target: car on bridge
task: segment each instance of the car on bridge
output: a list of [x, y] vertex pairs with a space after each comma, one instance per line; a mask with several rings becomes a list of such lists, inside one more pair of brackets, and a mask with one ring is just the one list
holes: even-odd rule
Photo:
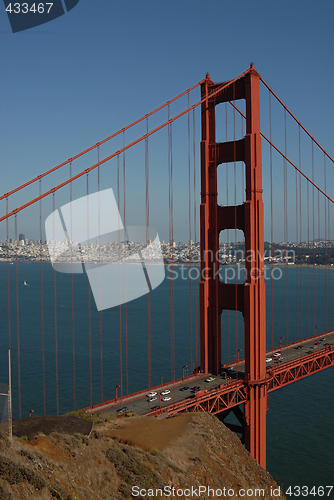
[[266, 363], [270, 362], [271, 360], [272, 362], [272, 357], [268, 357], [267, 359], [266, 357]]
[[128, 407], [124, 406], [124, 407], [118, 409], [117, 412], [117, 413], [121, 413], [126, 412], [128, 411]]
[[208, 377], [209, 378], [205, 379], [205, 382], [209, 382], [207, 383], [214, 381], [215, 379], [215, 377], [210, 377], [212, 376]]
[[155, 401], [159, 398], [155, 397], [150, 397], [148, 401], [151, 402]]
[[170, 394], [170, 390], [164, 390], [160, 393], [163, 397], [164, 396], [168, 394]]
[[157, 392], [151, 392], [146, 395], [148, 396], [146, 397], [151, 398], [157, 395]]
[[162, 400], [164, 402], [171, 400], [171, 397], [163, 397]]

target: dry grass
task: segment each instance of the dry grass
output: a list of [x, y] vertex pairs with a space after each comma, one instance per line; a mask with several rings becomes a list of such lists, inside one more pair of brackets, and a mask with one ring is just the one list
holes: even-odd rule
[[81, 434], [66, 435], [58, 430], [47, 436], [40, 435], [28, 442], [22, 439], [14, 438], [12, 445], [5, 436], [0, 437], [0, 500], [53, 500], [123, 500], [132, 498], [132, 486], [136, 485], [147, 490], [171, 485], [180, 488], [202, 485], [219, 488], [226, 487], [262, 487], [269, 491], [270, 486], [275, 484], [268, 474], [259, 467], [244, 449], [237, 438], [214, 417], [208, 414], [183, 414], [172, 418], [161, 420], [145, 417], [116, 418], [107, 421], [96, 417], [94, 427], [89, 437]]
[[119, 423], [115, 423], [115, 429], [108, 432], [108, 436], [113, 438], [117, 437], [119, 441], [133, 446], [137, 446], [146, 451], [150, 451], [153, 449], [161, 450], [166, 447], [176, 438], [184, 432], [191, 417], [190, 413], [185, 413], [174, 417], [162, 420], [154, 419], [149, 419], [146, 417], [135, 417], [131, 419], [121, 419]]

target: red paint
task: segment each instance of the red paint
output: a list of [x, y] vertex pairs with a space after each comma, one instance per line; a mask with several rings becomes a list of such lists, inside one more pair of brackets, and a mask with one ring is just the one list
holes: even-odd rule
[[[201, 157], [201, 265], [202, 277], [200, 285], [201, 369], [211, 373], [219, 373], [221, 366], [221, 313], [225, 309], [242, 311], [244, 319], [245, 371], [244, 384], [247, 390], [247, 399], [244, 406], [244, 420], [246, 447], [262, 467], [266, 467], [266, 412], [267, 406], [265, 321], [264, 244], [264, 230], [262, 188], [262, 167], [260, 121], [259, 75], [252, 66], [246, 74], [229, 85], [223, 84], [221, 92], [209, 95], [220, 87], [211, 81], [208, 75], [201, 85], [201, 98], [205, 100], [201, 106], [202, 126]], [[222, 284], [217, 273], [219, 269], [218, 253], [219, 247], [219, 234], [221, 230], [232, 228], [243, 230], [245, 235], [245, 254], [257, 256], [250, 262], [246, 262], [247, 277], [244, 285]], [[215, 106], [220, 103], [241, 98], [246, 99], [246, 136], [237, 142], [217, 144], [215, 140]], [[246, 176], [246, 200], [243, 205], [231, 207], [222, 207], [217, 205], [217, 168], [220, 163], [232, 162], [244, 161]]]

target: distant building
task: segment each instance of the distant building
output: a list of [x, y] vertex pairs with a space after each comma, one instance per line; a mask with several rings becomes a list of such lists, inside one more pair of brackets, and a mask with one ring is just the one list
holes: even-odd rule
[[26, 239], [24, 234], [20, 233], [22, 234], [19, 234], [19, 241], [24, 240]]

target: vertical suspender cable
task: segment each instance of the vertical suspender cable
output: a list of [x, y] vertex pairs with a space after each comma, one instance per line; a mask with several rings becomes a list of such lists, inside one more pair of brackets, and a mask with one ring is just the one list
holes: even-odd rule
[[[73, 262], [73, 226], [72, 209], [73, 189], [73, 185], [71, 181], [70, 186], [70, 222], [71, 232], [70, 234], [71, 242], [70, 246], [71, 250], [71, 312], [72, 334], [72, 366], [73, 388], [73, 405], [74, 411], [76, 408], [76, 389], [75, 366], [75, 334], [74, 311], [74, 285]], [[70, 178], [72, 178], [72, 162], [70, 162]]]
[[[288, 242], [288, 218], [287, 214], [288, 212], [288, 208], [287, 185], [288, 187], [287, 178], [287, 162], [284, 158], [283, 162], [284, 168], [284, 229], [285, 263], [285, 344], [288, 344], [289, 334], [288, 309], [289, 304], [288, 297], [288, 252], [287, 248]], [[285, 155], [287, 158], [287, 130], [286, 115], [286, 111], [284, 108], [284, 120], [285, 142]]]
[[[312, 186], [312, 205], [313, 227], [312, 237], [313, 241], [313, 263], [312, 268], [313, 274], [312, 272], [313, 278], [313, 331], [312, 335], [314, 335], [316, 330], [315, 326], [315, 209], [314, 190], [314, 186]], [[312, 140], [312, 179], [313, 183], [315, 181], [314, 172], [314, 144]]]
[[[171, 268], [173, 272], [173, 247], [174, 243], [173, 234], [173, 173], [172, 150], [172, 123], [168, 123], [168, 159], [169, 181], [169, 235], [172, 261]], [[171, 342], [171, 380], [175, 380], [175, 349], [174, 326], [174, 284], [173, 280], [170, 280], [170, 320]], [[168, 120], [170, 120], [170, 107], [168, 104]], [[174, 397], [175, 399], [175, 392]]]
[[[197, 203], [196, 180], [196, 139], [195, 116], [195, 109], [193, 109], [193, 174], [194, 194], [193, 198], [194, 208], [194, 236], [195, 248], [196, 262], [197, 260]], [[196, 370], [198, 366], [198, 282], [196, 279], [195, 284], [195, 338], [196, 346], [195, 350], [196, 362]], [[193, 370], [193, 364], [191, 368]]]
[[[100, 232], [101, 234], [100, 225], [101, 221], [100, 202], [100, 166], [98, 166], [98, 234], [99, 262], [99, 295], [100, 305], [102, 300], [101, 291], [101, 280], [102, 276], [101, 261], [101, 243]], [[102, 309], [99, 312], [99, 321], [100, 343], [100, 379], [101, 401], [104, 401], [103, 394], [103, 347], [102, 324]], [[100, 156], [99, 145], [97, 149], [98, 157], [98, 163], [100, 160]]]
[[[42, 352], [42, 366], [43, 388], [43, 411], [44, 417], [46, 414], [46, 398], [45, 375], [45, 353], [44, 330], [44, 315], [43, 292], [43, 255], [42, 232], [42, 200], [40, 200], [39, 204], [40, 214], [40, 218], [39, 216], [40, 222], [39, 232], [40, 238], [40, 275], [41, 297], [41, 330]], [[42, 193], [42, 187], [41, 183], [42, 181], [40, 178], [39, 185], [39, 190], [40, 196]]]
[[[328, 279], [327, 281], [328, 274], [327, 276], [328, 270], [328, 255], [327, 248], [328, 250], [327, 233], [327, 200], [324, 196], [324, 210], [325, 232], [325, 330], [327, 333], [328, 329], [328, 310], [327, 306], [328, 302]], [[327, 192], [326, 183], [326, 156], [324, 153], [324, 191]]]
[[[302, 282], [302, 265], [301, 267], [303, 254], [302, 239], [302, 199], [301, 178], [301, 174], [299, 174], [299, 225], [300, 235], [299, 239], [300, 243], [300, 249], [299, 253], [300, 257], [299, 262], [300, 281], [299, 279], [300, 287], [300, 316], [299, 314], [300, 320], [300, 335], [301, 339], [305, 338], [303, 337], [303, 325], [302, 302], [302, 295], [303, 291]], [[298, 130], [299, 132], [299, 168], [301, 171], [301, 129], [299, 124]]]
[[[145, 208], [146, 216], [146, 237], [147, 253], [148, 253], [147, 257], [148, 267], [150, 264], [150, 258], [148, 246], [149, 246], [149, 226], [150, 222], [149, 213], [149, 158], [148, 141], [148, 137], [146, 137], [145, 142], [145, 188], [146, 196], [145, 194], [146, 202], [146, 210]], [[147, 295], [147, 340], [148, 362], [148, 387], [152, 387], [151, 376], [151, 323], [150, 300], [150, 292]], [[146, 131], [148, 135], [148, 117], [146, 123]]]
[[[10, 282], [9, 267], [10, 263], [9, 258], [9, 220], [7, 217], [6, 222], [6, 242], [7, 264], [7, 304], [8, 326], [8, 349], [11, 350], [11, 331], [10, 310]], [[8, 196], [6, 199], [6, 214], [8, 214]]]
[[[296, 278], [296, 328], [297, 340], [299, 340], [299, 334], [300, 334], [299, 329], [299, 302], [300, 298], [299, 291], [300, 293], [299, 284], [299, 270], [297, 267]], [[298, 240], [299, 234], [298, 213], [298, 173], [296, 169], [295, 173], [296, 187], [295, 185], [296, 197], [296, 249], [298, 253]], [[300, 340], [302, 337], [300, 336]]]
[[[332, 311], [331, 304], [331, 280], [329, 281], [328, 294], [329, 316], [329, 321], [328, 328], [330, 331], [331, 327], [331, 309]], [[331, 240], [330, 233], [330, 213], [331, 205], [329, 201], [330, 200], [327, 201], [328, 205], [328, 238], [329, 242]], [[331, 261], [332, 253], [332, 249], [330, 249], [330, 259]], [[329, 271], [329, 280], [331, 276], [330, 273], [330, 269]]]
[[19, 305], [18, 282], [18, 250], [17, 227], [17, 214], [15, 214], [15, 267], [16, 289], [16, 310], [17, 342], [17, 358], [18, 380], [18, 391], [19, 413], [20, 420], [22, 416], [21, 411], [21, 389], [20, 366], [20, 346], [19, 323]]
[[273, 248], [273, 173], [272, 150], [272, 124], [271, 101], [271, 92], [269, 92], [269, 116], [270, 138], [270, 194], [271, 228], [271, 324], [272, 350], [274, 347], [274, 305], [273, 274], [273, 257], [274, 253]]
[[[118, 253], [119, 281], [119, 339], [119, 362], [120, 378], [119, 383], [121, 390], [122, 395], [123, 378], [122, 359], [122, 315], [121, 296], [122, 288], [121, 290], [122, 285], [121, 278], [121, 253], [120, 230], [120, 226], [118, 229]], [[117, 189], [118, 209], [119, 214], [120, 212], [120, 175], [119, 154], [117, 157]], [[119, 221], [117, 225], [119, 226]]]
[[[228, 357], [227, 361], [230, 362], [230, 312], [228, 309], [227, 314], [227, 319], [228, 341]], [[227, 229], [226, 232], [226, 247], [227, 263], [228, 267], [230, 264], [230, 260], [229, 255], [230, 251], [229, 238], [229, 229]], [[228, 142], [228, 123], [227, 106], [227, 102], [225, 102], [225, 130], [226, 142]], [[228, 193], [228, 169], [229, 167], [227, 161], [226, 163], [226, 205], [228, 206], [229, 202]]]
[[309, 338], [311, 334], [310, 331], [311, 320], [310, 322], [310, 227], [309, 229], [310, 223], [310, 217], [309, 213], [310, 209], [309, 192], [309, 182], [307, 182], [307, 233], [308, 249], [307, 253], [308, 257], [307, 276], [308, 274], [308, 336]]
[[[235, 115], [235, 107], [233, 107], [233, 152], [234, 174], [234, 216], [235, 226], [234, 230], [235, 240], [234, 246], [235, 258], [235, 316], [235, 330], [236, 334], [235, 343], [235, 358], [237, 362], [239, 350], [238, 352], [238, 320], [237, 297], [237, 279], [238, 273], [237, 254], [238, 256], [237, 247], [237, 203], [236, 186], [237, 182], [236, 175], [236, 144]], [[233, 83], [233, 103], [235, 106], [235, 83]], [[237, 379], [238, 377], [238, 365], [236, 369]]]
[[[127, 306], [127, 278], [126, 257], [124, 263], [124, 287], [125, 301], [124, 305], [125, 319], [125, 347], [126, 369], [126, 390], [128, 394], [128, 329]], [[125, 230], [126, 232], [126, 170], [125, 155], [125, 151], [123, 151], [123, 214], [124, 214], [123, 218]], [[125, 130], [123, 133], [123, 149], [125, 146]], [[123, 395], [123, 386], [121, 383], [121, 395]], [[127, 250], [127, 243], [125, 247]]]
[[[90, 287], [89, 280], [87, 280], [88, 312], [88, 324], [89, 346], [89, 370], [90, 392], [90, 405], [93, 406], [92, 387], [92, 363], [91, 340], [91, 320]], [[90, 252], [90, 245], [89, 241], [90, 237], [89, 232], [89, 179], [89, 174], [88, 172], [86, 177], [87, 199], [87, 249], [88, 265], [88, 269], [90, 269], [90, 261], [91, 257]]]
[[319, 330], [319, 334], [321, 330], [321, 325], [320, 318], [321, 320], [320, 300], [320, 276], [321, 278], [320, 270], [320, 262], [321, 264], [320, 257], [320, 194], [318, 190], [318, 318]]
[[[189, 215], [188, 213], [189, 236], [189, 265], [191, 270], [192, 262], [192, 251], [191, 228], [191, 151], [190, 128], [190, 110], [187, 114], [188, 136], [188, 201], [189, 199], [188, 207]], [[192, 345], [193, 337], [193, 327], [192, 323], [193, 319], [192, 315], [192, 281], [189, 276], [189, 288], [190, 310], [189, 314], [190, 318], [190, 374], [192, 369], [193, 361], [193, 349]], [[188, 94], [188, 108], [190, 107], [189, 96], [189, 91]]]
[[[56, 407], [57, 415], [59, 415], [59, 402], [58, 379], [58, 352], [57, 329], [57, 304], [56, 281], [56, 271], [53, 267], [53, 273], [54, 295], [54, 330], [55, 352], [55, 366], [56, 388]], [[55, 193], [53, 193], [53, 252], [54, 256], [56, 255], [55, 240]]]
[[[218, 313], [219, 309], [218, 295], [219, 291], [217, 279], [219, 283], [219, 272], [215, 279], [216, 281], [215, 306], [216, 313], [217, 319], [215, 327], [216, 329], [215, 336], [216, 334], [216, 361], [215, 363], [217, 376], [220, 372], [219, 360], [221, 357], [221, 352], [219, 352], [219, 340], [221, 329], [221, 317]], [[219, 271], [219, 233], [216, 229], [215, 240], [215, 249], [218, 255], [214, 255], [214, 263], [217, 262], [218, 269], [215, 269], [215, 272]], [[216, 180], [216, 192], [218, 191], [217, 172], [217, 164], [216, 147], [214, 150], [214, 165]], [[215, 211], [215, 219], [217, 225], [218, 217], [218, 195], [217, 195], [214, 209]], [[216, 96], [214, 96], [214, 111], [216, 108]], [[217, 385], [218, 383], [218, 376], [217, 378]]]

